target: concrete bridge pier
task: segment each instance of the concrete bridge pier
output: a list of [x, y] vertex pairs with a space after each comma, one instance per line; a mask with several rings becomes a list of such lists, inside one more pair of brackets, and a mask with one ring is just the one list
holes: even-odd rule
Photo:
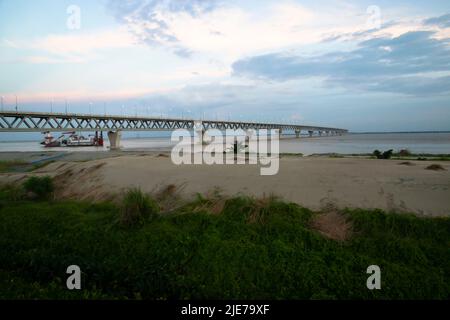
[[200, 130], [195, 130], [195, 132], [197, 135], [199, 140], [198, 140], [202, 145], [205, 140], [206, 132], [204, 129], [198, 129]]
[[254, 134], [254, 130], [252, 129], [249, 129], [245, 130], [246, 135], [245, 136], [245, 144], [246, 146], [250, 146], [250, 142], [253, 138]]
[[254, 129], [247, 129], [246, 132], [246, 144], [248, 144], [256, 135], [256, 130]]
[[308, 132], [310, 137], [312, 137], [314, 132], [315, 131], [309, 130]]
[[295, 130], [296, 138], [300, 138], [300, 135], [301, 131], [299, 130]]
[[108, 134], [108, 138], [110, 142], [110, 150], [115, 150], [120, 149], [120, 147], [121, 131], [119, 130], [115, 131], [109, 131]]
[[200, 144], [203, 144], [205, 134], [205, 130], [203, 128], [202, 122], [200, 121], [195, 121], [194, 124], [194, 131], [196, 135], [197, 135], [199, 140], [198, 140]]

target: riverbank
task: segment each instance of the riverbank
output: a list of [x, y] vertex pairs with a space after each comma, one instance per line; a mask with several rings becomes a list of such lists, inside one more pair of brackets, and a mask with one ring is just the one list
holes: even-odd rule
[[[411, 215], [365, 210], [334, 210], [318, 213], [294, 204], [269, 197], [256, 199], [248, 197], [223, 198], [217, 194], [192, 200], [172, 210], [168, 211], [163, 198], [157, 198], [156, 203], [160, 210], [151, 215], [142, 215], [138, 223], [131, 225], [122, 223], [126, 207], [136, 210], [135, 201], [126, 201], [94, 203], [77, 201], [31, 201], [28, 196], [20, 197], [20, 192], [12, 193], [7, 189], [0, 189], [0, 290], [0, 299], [149, 299], [153, 300], [220, 299], [448, 299], [450, 292], [449, 218], [421, 218]], [[68, 290], [66, 286], [67, 266], [76, 264], [81, 270], [81, 290]], [[368, 276], [367, 270], [370, 265], [379, 265], [381, 272], [381, 290], [369, 290], [366, 285]]]
[[[320, 210], [325, 207], [370, 209], [377, 208], [389, 211], [408, 212], [426, 216], [450, 216], [450, 162], [446, 161], [383, 160], [352, 158], [304, 157], [293, 155], [281, 157], [279, 173], [273, 176], [261, 176], [259, 165], [173, 165], [168, 153], [150, 152], [117, 152], [107, 153], [75, 152], [54, 161], [31, 172], [10, 172], [0, 174], [0, 184], [19, 183], [32, 174], [53, 176], [57, 185], [57, 197], [64, 199], [77, 199], [99, 201], [113, 198], [125, 189], [136, 186], [149, 193], [154, 193], [169, 187], [175, 190], [182, 198], [190, 199], [198, 193], [207, 194], [218, 190], [227, 197], [242, 194], [258, 197], [274, 194], [288, 201], [316, 210]], [[15, 159], [19, 156], [26, 160], [33, 159], [42, 161], [42, 155], [38, 153], [27, 153], [27, 157], [16, 153], [10, 153], [7, 159]], [[427, 170], [431, 164], [437, 164], [443, 170]]]

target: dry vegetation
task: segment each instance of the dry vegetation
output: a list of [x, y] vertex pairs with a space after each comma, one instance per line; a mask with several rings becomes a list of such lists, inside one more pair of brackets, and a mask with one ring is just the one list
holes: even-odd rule
[[330, 211], [315, 215], [312, 219], [311, 223], [311, 227], [319, 232], [326, 237], [338, 241], [345, 241], [351, 238], [353, 232], [353, 228], [352, 224], [345, 215], [337, 211]]
[[440, 171], [446, 171], [446, 170], [442, 165], [438, 164], [432, 164], [426, 167], [427, 170]]
[[403, 161], [405, 162], [400, 162], [399, 165], [414, 166], [415, 166], [415, 164], [409, 161]]

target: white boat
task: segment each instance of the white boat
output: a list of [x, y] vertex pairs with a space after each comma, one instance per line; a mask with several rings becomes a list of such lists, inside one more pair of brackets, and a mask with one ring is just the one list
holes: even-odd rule
[[63, 135], [59, 137], [56, 139], [53, 137], [49, 131], [45, 132], [42, 133], [45, 134], [44, 140], [40, 143], [45, 147], [57, 147], [61, 146], [61, 140], [63, 137]]
[[67, 147], [87, 146], [94, 146], [96, 145], [94, 137], [89, 137], [87, 138], [81, 135], [73, 134], [72, 134], [64, 141]]

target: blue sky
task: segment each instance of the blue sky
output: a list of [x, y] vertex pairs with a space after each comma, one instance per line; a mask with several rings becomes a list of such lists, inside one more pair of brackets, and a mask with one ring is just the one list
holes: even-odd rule
[[219, 118], [242, 120], [290, 122], [341, 127], [361, 131], [450, 130], [450, 3], [446, 1], [368, 1], [324, 0], [306, 1], [140, 0], [57, 1], [51, 0], [0, 0], [0, 92], [6, 109], [14, 108], [16, 94], [19, 102], [19, 108], [38, 111], [64, 111], [67, 99], [70, 112], [81, 112]]

